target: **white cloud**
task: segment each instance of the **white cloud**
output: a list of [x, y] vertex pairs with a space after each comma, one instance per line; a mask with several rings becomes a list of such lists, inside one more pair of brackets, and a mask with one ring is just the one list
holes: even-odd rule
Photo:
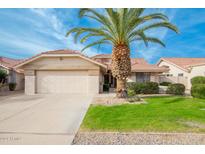
[[[31, 9], [32, 12], [35, 13], [40, 16], [48, 23], [49, 23], [51, 29], [49, 30], [43, 30], [47, 27], [42, 28], [44, 29], [39, 29], [38, 31], [54, 36], [54, 37], [62, 42], [66, 47], [71, 49], [80, 50], [84, 48], [86, 46], [80, 43], [76, 43], [76, 45], [73, 41], [73, 36], [71, 35], [67, 38], [65, 37], [66, 31], [66, 30], [70, 28], [71, 27], [66, 27], [59, 18], [58, 19], [57, 12], [53, 9]], [[91, 48], [89, 48], [83, 53], [89, 56], [92, 56], [98, 53], [95, 49]], [[75, 23], [75, 18], [72, 18], [74, 21]], [[72, 45], [72, 49], [71, 47]]]
[[[161, 52], [160, 52], [162, 48], [161, 46], [157, 45], [151, 45], [147, 47], [143, 47], [143, 49], [139, 50], [139, 54], [148, 61], [151, 61], [161, 56]], [[169, 29], [165, 28], [155, 29], [151, 31], [148, 32], [149, 37], [150, 36], [153, 36], [158, 38], [165, 42], [166, 45], [166, 39], [170, 39], [167, 36]], [[167, 15], [169, 18], [170, 23], [172, 20], [173, 22], [173, 20], [176, 15], [177, 11], [172, 9], [160, 9], [160, 11], [158, 12], [160, 12]]]

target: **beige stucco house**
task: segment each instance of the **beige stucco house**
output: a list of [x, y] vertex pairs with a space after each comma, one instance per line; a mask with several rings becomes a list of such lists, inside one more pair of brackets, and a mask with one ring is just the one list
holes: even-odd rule
[[196, 76], [205, 76], [205, 58], [161, 58], [157, 64], [160, 67], [165, 67], [170, 70], [168, 72], [164, 72], [163, 75], [160, 76], [160, 82], [167, 81], [175, 83], [181, 83], [185, 85], [186, 87], [186, 89], [190, 90], [191, 86], [191, 79]]
[[[25, 94], [46, 93], [73, 93], [94, 94], [104, 92], [106, 84], [108, 91], [113, 91], [116, 87], [116, 79], [112, 75], [110, 68], [111, 59], [111, 55], [107, 54], [103, 54], [92, 57], [87, 57], [79, 52], [71, 50], [57, 50], [45, 52], [30, 58], [19, 63], [15, 65], [15, 69], [19, 69], [24, 70], [25, 78]], [[143, 59], [132, 58], [132, 73], [128, 80], [133, 82], [158, 81], [158, 74], [161, 74], [168, 69], [149, 64]]]
[[[150, 81], [155, 82], [159, 82], [159, 74], [161, 74], [164, 72], [168, 71], [167, 69], [163, 67], [159, 67], [155, 65], [148, 64], [143, 58], [131, 58], [131, 74], [128, 78], [128, 82], [148, 82]], [[108, 82], [110, 86], [110, 91], [114, 91], [112, 90], [115, 89], [116, 85], [116, 79], [112, 77], [111, 68], [111, 54], [101, 54], [93, 57], [91, 58], [94, 59], [94, 60], [107, 65], [107, 72], [104, 74], [103, 75], [104, 83]]]
[[[19, 69], [14, 69], [14, 66], [20, 62], [21, 62], [21, 60], [15, 59], [4, 57], [0, 57], [0, 69], [2, 69], [6, 71], [8, 75], [7, 83], [14, 83], [18, 84], [16, 86], [16, 90], [23, 90], [24, 88], [24, 75], [23, 70]], [[8, 87], [6, 87], [3, 89], [4, 91], [8, 90]]]

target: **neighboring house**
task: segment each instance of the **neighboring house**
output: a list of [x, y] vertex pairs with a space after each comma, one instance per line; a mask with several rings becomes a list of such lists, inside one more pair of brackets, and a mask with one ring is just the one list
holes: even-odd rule
[[161, 67], [165, 67], [170, 70], [169, 71], [165, 73], [162, 74], [164, 75], [160, 77], [160, 82], [167, 81], [175, 83], [181, 83], [185, 85], [186, 87], [186, 89], [190, 90], [191, 88], [191, 79], [196, 76], [205, 76], [205, 58], [161, 58], [157, 64], [157, 65]]
[[[71, 50], [56, 50], [42, 53], [19, 63], [15, 67], [15, 69], [20, 69], [24, 70], [25, 76], [25, 94], [46, 93], [75, 93], [94, 94], [103, 92], [103, 87], [105, 84], [109, 85], [110, 91], [113, 91], [116, 86], [116, 79], [112, 77], [110, 66], [111, 59], [111, 55], [98, 55], [91, 58], [87, 57], [79, 52]], [[132, 58], [132, 73], [130, 77], [129, 76], [129, 81], [138, 82], [154, 81], [158, 81], [158, 74], [162, 73], [168, 69], [160, 67], [146, 63], [144, 59]]]
[[23, 90], [24, 88], [24, 76], [23, 71], [18, 69], [14, 69], [13, 66], [19, 63], [20, 61], [21, 63], [21, 60], [9, 58], [4, 57], [0, 57], [0, 68], [6, 71], [8, 75], [7, 83], [15, 83], [17, 84], [16, 89], [17, 90]]

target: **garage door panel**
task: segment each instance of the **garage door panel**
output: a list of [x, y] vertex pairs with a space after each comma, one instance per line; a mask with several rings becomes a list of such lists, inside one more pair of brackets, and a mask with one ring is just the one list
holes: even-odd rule
[[37, 71], [37, 93], [87, 93], [88, 87], [88, 80], [87, 71]]

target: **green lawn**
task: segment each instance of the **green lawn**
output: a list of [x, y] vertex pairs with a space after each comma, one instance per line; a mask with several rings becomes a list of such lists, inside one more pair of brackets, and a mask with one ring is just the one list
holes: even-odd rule
[[129, 104], [110, 106], [95, 105], [91, 105], [85, 117], [81, 126], [81, 130], [102, 131], [122, 131], [159, 132], [205, 132], [205, 100], [200, 99], [196, 99], [181, 97], [175, 97], [155, 97], [144, 99], [149, 103], [145, 104]]

